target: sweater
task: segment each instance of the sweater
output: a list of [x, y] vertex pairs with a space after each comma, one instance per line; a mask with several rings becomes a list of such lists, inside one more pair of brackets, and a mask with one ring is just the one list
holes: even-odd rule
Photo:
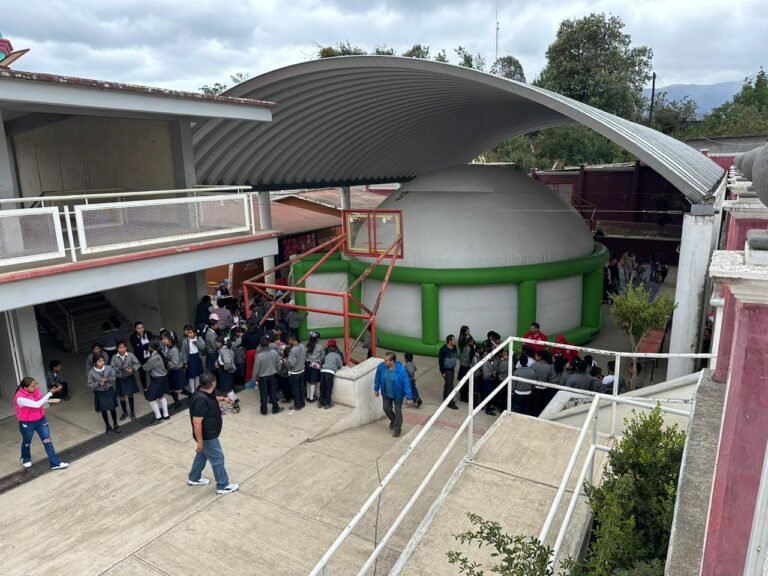
[[[127, 351], [124, 357], [118, 354], [114, 355], [110, 363], [110, 367], [115, 371], [117, 377], [128, 377], [133, 375], [141, 368], [141, 364], [138, 360], [135, 355]], [[132, 372], [126, 370], [130, 368]]]
[[[525, 366], [518, 368], [514, 371], [514, 376], [515, 376], [532, 380], [536, 380], [536, 374], [532, 367]], [[532, 384], [526, 382], [514, 381], [514, 393], [520, 395], [529, 395], [532, 391]]]
[[280, 371], [281, 363], [280, 353], [275, 346], [270, 344], [265, 348], [259, 347], [255, 358], [252, 376], [253, 380], [259, 380], [260, 378], [274, 376]]
[[455, 368], [457, 361], [457, 352], [455, 347], [451, 348], [446, 344], [441, 347], [439, 351], [439, 370], [442, 375], [448, 372], [452, 372]]
[[[190, 351], [191, 347], [189, 338], [185, 338], [182, 342], [181, 349], [181, 360], [183, 365], [187, 365], [189, 361]], [[197, 354], [201, 355], [205, 353], [206, 344], [202, 337], [198, 335], [195, 337], [194, 341], [197, 347]]]
[[[93, 368], [88, 372], [87, 381], [88, 387], [95, 391], [104, 390], [114, 386], [116, 378], [115, 371], [109, 366], [105, 366], [102, 372], [100, 372]], [[106, 379], [108, 381], [103, 385], [101, 381], [102, 379]]]
[[332, 351], [325, 355], [321, 370], [323, 372], [334, 374], [339, 369], [343, 367], [343, 364], [341, 356], [338, 352]]
[[166, 376], [168, 373], [162, 358], [159, 353], [153, 352], [144, 364], [144, 370], [152, 377], [159, 377]]
[[303, 373], [305, 369], [306, 349], [303, 344], [299, 343], [291, 348], [285, 363], [288, 370], [289, 374], [299, 374]]
[[233, 373], [237, 370], [234, 361], [234, 353], [232, 349], [227, 346], [222, 346], [218, 351], [218, 357], [217, 361], [222, 369], [229, 373]]

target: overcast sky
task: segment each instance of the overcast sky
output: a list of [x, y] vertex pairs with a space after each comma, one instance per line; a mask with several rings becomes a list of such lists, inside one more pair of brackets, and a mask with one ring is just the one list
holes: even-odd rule
[[[193, 90], [204, 84], [228, 80], [230, 73], [243, 72], [254, 75], [312, 58], [316, 46], [346, 41], [368, 47], [385, 44], [400, 52], [417, 42], [428, 45], [433, 53], [444, 47], [455, 62], [454, 47], [462, 45], [492, 61], [494, 52], [496, 1], [406, 0], [359, 2], [351, 0], [130, 0], [28, 0], [14, 3], [2, 12], [0, 32], [13, 42], [15, 49], [31, 48], [31, 52], [14, 65], [16, 69]], [[620, 15], [635, 44], [645, 44], [654, 50], [654, 65], [661, 86], [673, 83], [709, 83], [743, 79], [768, 62], [768, 0], [635, 0], [500, 0], [499, 5], [500, 55], [513, 54], [521, 60], [529, 80], [536, 76], [545, 63], [545, 53], [563, 19], [581, 17], [594, 11]]]

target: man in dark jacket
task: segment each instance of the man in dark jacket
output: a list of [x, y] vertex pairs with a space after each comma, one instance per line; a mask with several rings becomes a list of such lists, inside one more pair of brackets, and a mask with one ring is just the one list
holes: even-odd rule
[[384, 357], [384, 361], [378, 367], [375, 375], [374, 390], [376, 397], [382, 396], [383, 409], [390, 421], [390, 427], [393, 431], [393, 437], [400, 437], [402, 424], [402, 401], [407, 398], [407, 406], [413, 406], [412, 391], [410, 384], [410, 378], [406, 369], [396, 358], [395, 353], [387, 352]]
[[[439, 351], [439, 370], [444, 381], [443, 392], [443, 401], [452, 393], [454, 385], [454, 379], [455, 369], [457, 362], [456, 339], [453, 334], [449, 334], [446, 338], [446, 344], [441, 347]], [[452, 399], [447, 408], [458, 409], [458, 407]]]

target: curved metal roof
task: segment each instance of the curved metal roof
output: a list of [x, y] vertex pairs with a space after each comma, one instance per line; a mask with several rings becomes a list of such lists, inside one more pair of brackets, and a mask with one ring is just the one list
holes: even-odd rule
[[315, 60], [275, 70], [249, 80], [229, 90], [225, 95], [278, 102], [271, 123], [254, 123], [232, 120], [211, 120], [195, 125], [193, 136], [198, 182], [202, 184], [247, 184], [260, 189], [282, 189], [402, 181], [442, 168], [466, 163], [510, 137], [559, 125], [581, 123], [610, 139], [659, 172], [693, 203], [701, 202], [713, 193], [724, 173], [715, 163], [684, 143], [650, 129], [541, 88], [462, 67], [426, 60], [385, 56], [358, 56]]

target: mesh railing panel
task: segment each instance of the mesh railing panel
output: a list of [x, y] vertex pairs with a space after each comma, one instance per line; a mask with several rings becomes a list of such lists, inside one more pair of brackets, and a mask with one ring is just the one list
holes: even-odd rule
[[21, 262], [60, 257], [64, 256], [63, 241], [58, 223], [58, 211], [53, 209], [31, 210], [6, 210], [0, 211], [0, 265], [6, 265]]
[[83, 253], [140, 245], [154, 244], [192, 238], [199, 238], [249, 230], [249, 222], [246, 216], [247, 196], [228, 196], [114, 203], [101, 205], [77, 206], [78, 222], [78, 234]]

